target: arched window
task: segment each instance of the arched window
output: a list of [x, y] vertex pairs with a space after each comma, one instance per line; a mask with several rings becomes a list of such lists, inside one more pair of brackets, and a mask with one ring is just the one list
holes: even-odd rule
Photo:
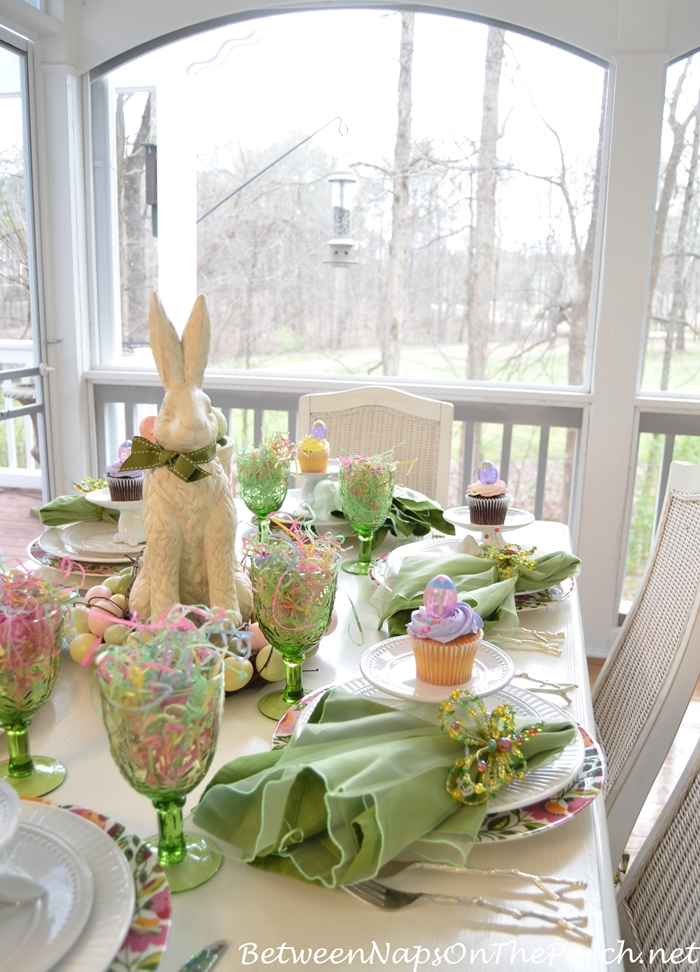
[[[210, 364], [219, 368], [302, 374], [396, 376], [434, 380], [469, 380], [586, 387], [594, 254], [599, 218], [602, 122], [607, 72], [599, 63], [514, 31], [438, 14], [366, 9], [291, 13], [245, 21], [176, 42], [123, 65], [97, 81], [95, 104], [109, 113], [108, 142], [95, 148], [101, 167], [108, 152], [115, 172], [97, 215], [117, 220], [118, 244], [101, 282], [119, 298], [102, 302], [102, 364], [141, 362], [150, 292], [157, 288], [172, 318], [182, 325], [197, 291], [207, 294], [215, 332]], [[345, 192], [344, 221], [333, 220], [332, 188]]]

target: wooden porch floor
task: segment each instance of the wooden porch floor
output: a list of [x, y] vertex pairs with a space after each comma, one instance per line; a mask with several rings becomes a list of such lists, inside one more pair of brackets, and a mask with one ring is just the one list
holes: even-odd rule
[[40, 491], [9, 488], [0, 488], [0, 552], [9, 558], [26, 558], [27, 545], [44, 530], [37, 517], [32, 516], [30, 511], [42, 505], [42, 495]]
[[[634, 828], [628, 847], [631, 858], [635, 856], [660, 813], [683, 770], [700, 734], [700, 685], [699, 681], [674, 743]], [[31, 515], [31, 510], [40, 506], [42, 502], [41, 492], [37, 491], [6, 488], [0, 490], [0, 551], [8, 558], [25, 558], [27, 545], [42, 532], [42, 527], [37, 517]], [[589, 678], [593, 684], [603, 664], [600, 659], [588, 659]]]

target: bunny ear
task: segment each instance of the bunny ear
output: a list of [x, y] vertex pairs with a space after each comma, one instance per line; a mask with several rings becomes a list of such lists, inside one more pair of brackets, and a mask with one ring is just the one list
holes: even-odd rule
[[166, 314], [158, 295], [154, 292], [151, 299], [149, 314], [149, 331], [150, 343], [157, 369], [164, 386], [167, 391], [175, 385], [184, 381], [184, 366], [182, 345], [175, 329]]
[[182, 345], [184, 352], [184, 371], [186, 383], [194, 385], [201, 388], [210, 350], [211, 329], [207, 303], [204, 295], [200, 295], [195, 302], [192, 312], [183, 332], [182, 339]]

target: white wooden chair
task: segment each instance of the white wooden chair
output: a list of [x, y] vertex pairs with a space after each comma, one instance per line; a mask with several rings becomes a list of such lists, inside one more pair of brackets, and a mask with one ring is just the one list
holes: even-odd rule
[[[394, 455], [400, 464], [397, 470], [397, 482], [421, 492], [446, 506], [448, 498], [453, 410], [452, 404], [411, 394], [386, 386], [371, 386], [339, 392], [304, 395], [300, 398], [298, 410], [298, 438], [307, 434], [314, 421], [321, 420], [325, 423], [332, 456], [361, 454], [370, 456], [383, 453], [394, 447]], [[409, 468], [414, 459], [417, 460], [409, 474]]]
[[[625, 956], [625, 968], [659, 970], [679, 966], [690, 969], [691, 963], [679, 961], [692, 943], [696, 946], [692, 954], [692, 965], [697, 963], [700, 953], [700, 904], [698, 890], [700, 883], [700, 832], [697, 825], [700, 815], [700, 741], [689, 759], [686, 768], [618, 891], [618, 914], [625, 947], [633, 954]], [[642, 953], [644, 965], [638, 961], [631, 962]], [[650, 953], [660, 950], [655, 958], [650, 961]]]
[[613, 868], [617, 867], [637, 818], [672, 743], [700, 675], [700, 624], [697, 619], [700, 606], [700, 466], [676, 462], [671, 465], [666, 500], [651, 554], [637, 597], [594, 687], [593, 702], [597, 737], [606, 756], [605, 798]]

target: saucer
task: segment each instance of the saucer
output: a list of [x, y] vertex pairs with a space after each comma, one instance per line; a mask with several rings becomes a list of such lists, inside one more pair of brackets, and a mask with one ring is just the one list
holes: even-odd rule
[[409, 636], [405, 635], [388, 639], [373, 646], [364, 653], [360, 661], [360, 668], [366, 679], [382, 691], [394, 696], [420, 702], [441, 702], [456, 688], [484, 697], [503, 689], [513, 679], [514, 663], [504, 651], [488, 642], [482, 641], [475, 657], [472, 677], [468, 681], [454, 686], [432, 685], [417, 678], [414, 655], [411, 649]]

